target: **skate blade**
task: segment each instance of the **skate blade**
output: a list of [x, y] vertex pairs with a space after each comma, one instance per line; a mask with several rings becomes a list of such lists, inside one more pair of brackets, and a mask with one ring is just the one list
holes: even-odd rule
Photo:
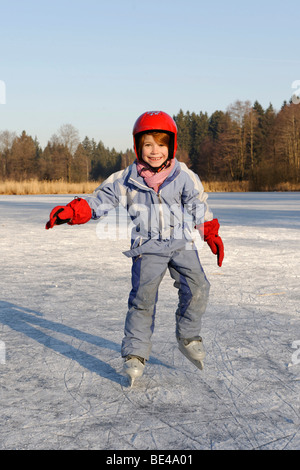
[[144, 365], [142, 366], [138, 361], [137, 365], [133, 363], [131, 365], [133, 364], [135, 366], [127, 367], [126, 368], [126, 364], [127, 364], [131, 361], [127, 361], [129, 362], [125, 363], [123, 370], [127, 377], [128, 377], [129, 381], [130, 388], [132, 388], [134, 384], [135, 380], [143, 375]]
[[198, 369], [203, 370], [204, 366], [204, 362], [202, 361], [198, 361], [190, 360]]
[[204, 366], [204, 362], [201, 360], [196, 360], [192, 359], [189, 357], [185, 355], [186, 358], [198, 368], [198, 369], [203, 370]]
[[125, 375], [126, 383], [126, 387], [130, 389], [132, 389], [134, 385], [135, 381], [137, 377], [134, 377], [126, 373]]
[[132, 388], [137, 377], [138, 379], [139, 375], [140, 374], [136, 374], [134, 371], [126, 370], [124, 371], [125, 375], [126, 379], [127, 377], [129, 387]]
[[198, 369], [203, 370], [204, 366], [204, 364], [203, 360], [196, 360], [191, 358], [187, 355], [183, 353], [186, 358], [198, 368]]
[[184, 348], [179, 347], [180, 352], [192, 363], [198, 368], [198, 369], [203, 370], [204, 366], [204, 361], [202, 360], [197, 360], [193, 359], [189, 356]]
[[134, 383], [135, 381], [135, 377], [132, 377], [128, 376], [129, 380], [129, 387], [130, 389], [133, 388]]

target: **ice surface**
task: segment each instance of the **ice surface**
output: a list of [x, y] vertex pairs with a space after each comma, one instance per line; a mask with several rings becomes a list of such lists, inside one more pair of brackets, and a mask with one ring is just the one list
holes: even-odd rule
[[44, 227], [50, 211], [55, 205], [70, 202], [70, 196], [0, 196], [1, 295], [0, 300], [0, 370], [1, 384], [0, 449], [192, 450], [209, 449], [300, 449], [300, 373], [299, 263], [300, 255], [300, 193], [223, 193], [209, 195], [210, 205], [221, 224], [220, 232], [225, 246], [225, 259], [222, 269], [218, 268], [215, 257], [206, 245], [199, 251], [203, 266], [211, 285], [210, 303], [203, 319], [202, 333], [207, 353], [204, 370], [200, 371], [179, 352], [174, 333], [174, 314], [177, 303], [177, 292], [169, 275], [165, 276], [160, 289], [152, 353], [142, 379], [137, 381], [130, 391], [122, 374], [120, 351], [129, 290], [131, 261], [121, 253], [128, 248], [128, 240], [99, 240], [96, 230], [99, 222], [73, 227], [65, 225], [46, 231]]

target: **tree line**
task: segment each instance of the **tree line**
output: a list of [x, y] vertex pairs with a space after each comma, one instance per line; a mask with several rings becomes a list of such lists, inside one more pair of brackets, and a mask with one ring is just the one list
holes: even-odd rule
[[257, 100], [253, 105], [248, 101], [243, 102], [238, 100], [227, 108], [226, 112], [216, 111], [210, 116], [205, 113], [198, 114], [180, 111], [175, 118], [178, 127], [179, 137], [178, 135], [179, 146], [178, 157], [186, 161], [189, 166], [206, 181], [249, 181], [251, 190], [259, 190], [266, 187], [273, 187], [277, 184], [285, 182], [298, 184], [300, 175], [300, 108], [298, 104], [284, 102], [280, 110], [276, 112], [271, 103], [265, 110]]
[[70, 124], [65, 124], [59, 129], [58, 133], [53, 135], [43, 150], [37, 139], [30, 136], [24, 130], [19, 137], [14, 132], [6, 131], [0, 132], [0, 179], [20, 181], [29, 179], [48, 180], [63, 180], [67, 182], [77, 182], [102, 180], [115, 171], [127, 166], [134, 161], [134, 151], [129, 149], [124, 152], [118, 152], [114, 149], [107, 148], [102, 141], [97, 142], [87, 137], [80, 143], [79, 138], [79, 131]]
[[[226, 111], [216, 111], [210, 115], [202, 112], [198, 113], [181, 110], [173, 116], [178, 128], [178, 146], [177, 157], [179, 161], [183, 161], [205, 181], [249, 181], [252, 190], [259, 190], [264, 187], [271, 187], [281, 182], [299, 183], [300, 169], [300, 106], [292, 102], [285, 102], [277, 113], [271, 104], [265, 109], [256, 101], [253, 105], [248, 101], [238, 101], [229, 106]], [[102, 141], [97, 142], [87, 137], [80, 143], [78, 130], [70, 124], [65, 124], [51, 137], [45, 148], [41, 148], [37, 138], [33, 138], [24, 131], [18, 137], [14, 132], [6, 131], [0, 132], [0, 179], [21, 181], [27, 179], [36, 178], [40, 180], [57, 180], [62, 179], [68, 182], [75, 182], [103, 180], [113, 172], [124, 168], [134, 161], [135, 157], [132, 149], [121, 152], [105, 147]]]

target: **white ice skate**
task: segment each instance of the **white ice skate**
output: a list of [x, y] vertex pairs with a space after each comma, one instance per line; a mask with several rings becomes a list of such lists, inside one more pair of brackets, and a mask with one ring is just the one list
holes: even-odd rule
[[124, 362], [123, 370], [128, 377], [129, 377], [130, 383], [130, 387], [132, 387], [134, 383], [135, 379], [141, 377], [143, 373], [145, 365], [145, 359], [141, 357], [132, 355], [127, 355]]
[[193, 364], [201, 370], [203, 369], [204, 365], [205, 352], [201, 336], [186, 339], [182, 338], [177, 339], [178, 343], [179, 349], [186, 358], [190, 360]]

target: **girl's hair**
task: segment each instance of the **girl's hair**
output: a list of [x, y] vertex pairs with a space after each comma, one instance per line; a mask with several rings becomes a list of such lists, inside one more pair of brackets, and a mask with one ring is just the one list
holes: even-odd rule
[[137, 148], [139, 159], [141, 159], [142, 155], [142, 148], [144, 143], [145, 137], [145, 135], [149, 135], [148, 134], [152, 135], [156, 143], [167, 146], [169, 148], [170, 139], [170, 135], [166, 133], [154, 131], [155, 132], [146, 132], [141, 135], [138, 137]]

